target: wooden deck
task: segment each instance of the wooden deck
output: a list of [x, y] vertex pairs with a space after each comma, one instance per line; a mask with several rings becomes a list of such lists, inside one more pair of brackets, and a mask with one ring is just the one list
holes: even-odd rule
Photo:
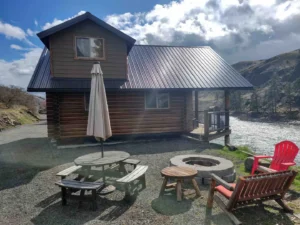
[[207, 135], [205, 135], [204, 128], [204, 124], [199, 123], [198, 127], [194, 129], [194, 130], [190, 132], [194, 137], [200, 137], [198, 138], [204, 141], [210, 141], [219, 138], [224, 137], [231, 134], [231, 130], [226, 130], [212, 131]]

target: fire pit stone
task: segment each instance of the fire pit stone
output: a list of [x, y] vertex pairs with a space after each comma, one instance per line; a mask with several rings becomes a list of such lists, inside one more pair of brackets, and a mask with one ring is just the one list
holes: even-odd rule
[[174, 157], [170, 159], [170, 164], [173, 166], [180, 166], [189, 167], [197, 170], [198, 174], [196, 178], [199, 182], [205, 184], [209, 184], [210, 180], [210, 173], [213, 173], [219, 176], [228, 182], [232, 182], [236, 179], [236, 174], [233, 163], [229, 160], [219, 157], [217, 157], [209, 155], [193, 154], [194, 155], [179, 155]]

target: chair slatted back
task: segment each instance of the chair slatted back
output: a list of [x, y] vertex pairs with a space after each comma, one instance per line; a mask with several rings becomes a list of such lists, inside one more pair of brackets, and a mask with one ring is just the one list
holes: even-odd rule
[[259, 175], [240, 177], [238, 180], [237, 184], [233, 193], [228, 203], [227, 208], [230, 209], [234, 208], [237, 203], [271, 196], [280, 195], [283, 197], [286, 192], [292, 183], [297, 173], [298, 172], [292, 171], [279, 171], [281, 172], [258, 174]]
[[273, 159], [271, 163], [270, 168], [278, 171], [283, 170], [287, 170], [288, 168], [288, 166], [284, 166], [280, 164], [282, 163], [293, 162], [295, 159], [299, 151], [299, 149], [297, 146], [297, 145], [290, 141], [283, 141], [275, 145], [275, 149]]

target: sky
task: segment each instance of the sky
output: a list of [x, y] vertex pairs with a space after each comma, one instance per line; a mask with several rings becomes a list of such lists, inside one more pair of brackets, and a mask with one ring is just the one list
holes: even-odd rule
[[281, 53], [291, 51], [300, 48], [300, 0], [180, 0], [176, 1], [160, 0], [111, 0], [107, 1], [95, 0], [53, 0], [49, 1], [33, 0], [22, 1], [10, 0], [1, 0], [0, 17], [0, 84], [20, 86], [26, 88], [33, 73], [44, 45], [35, 34], [88, 11], [113, 26], [136, 39], [138, 44], [175, 45], [186, 46], [200, 46], [207, 45], [211, 47], [231, 64], [241, 61], [265, 59]]

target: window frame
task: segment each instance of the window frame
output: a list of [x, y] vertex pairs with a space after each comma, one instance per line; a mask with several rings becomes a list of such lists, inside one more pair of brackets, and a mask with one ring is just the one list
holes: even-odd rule
[[[106, 59], [105, 54], [106, 50], [105, 52], [105, 39], [102, 37], [85, 36], [78, 36], [74, 35], [74, 59], [79, 60], [104, 60]], [[77, 38], [88, 38], [90, 40], [92, 38], [97, 39], [101, 39], [103, 42], [103, 57], [78, 57], [77, 54]]]
[[[152, 92], [147, 91], [145, 92], [144, 93], [144, 109], [147, 110], [169, 110], [170, 108], [170, 93], [166, 91]], [[158, 95], [162, 93], [164, 93], [168, 95], [168, 107], [166, 108], [159, 108], [158, 105]], [[147, 96], [146, 98], [147, 94], [155, 94], [156, 103], [156, 107], [154, 108], [148, 108], [146, 102]]]

